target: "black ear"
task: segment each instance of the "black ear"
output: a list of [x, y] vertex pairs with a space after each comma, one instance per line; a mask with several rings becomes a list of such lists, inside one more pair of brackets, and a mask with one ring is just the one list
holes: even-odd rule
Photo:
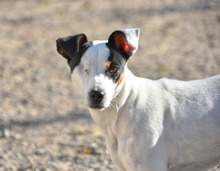
[[112, 33], [109, 38], [108, 43], [111, 47], [115, 48], [120, 52], [127, 58], [128, 58], [132, 55], [137, 51], [138, 47], [139, 36], [140, 30], [135, 28], [135, 29], [117, 30]]
[[[59, 54], [60, 54], [68, 60], [68, 64], [69, 63], [73, 60], [71, 59], [77, 60], [73, 58], [79, 58], [81, 57], [82, 53], [83, 45], [84, 44], [89, 41], [87, 39], [87, 38], [85, 34], [76, 34], [78, 35], [69, 36], [60, 38], [56, 40], [57, 50]], [[80, 58], [79, 60], [80, 63]]]

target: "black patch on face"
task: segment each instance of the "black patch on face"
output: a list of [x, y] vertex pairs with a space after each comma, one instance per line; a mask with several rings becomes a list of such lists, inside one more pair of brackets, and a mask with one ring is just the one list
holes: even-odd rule
[[78, 56], [75, 56], [75, 57], [68, 60], [67, 62], [70, 68], [71, 72], [73, 72], [73, 71], [78, 64], [79, 66], [79, 64], [81, 60], [82, 55], [84, 54], [87, 49], [93, 45], [93, 42], [89, 41], [83, 44], [81, 50], [80, 48], [80, 52], [76, 55]]
[[[110, 67], [105, 71], [106, 75], [109, 77], [116, 83], [118, 82], [121, 76], [121, 75], [124, 71], [124, 66], [126, 65], [127, 59], [127, 58], [123, 56], [123, 54], [118, 51], [118, 50], [111, 46], [112, 45], [108, 43], [106, 44], [109, 49], [110, 53], [110, 55], [107, 60], [108, 61], [112, 62], [111, 63]], [[113, 73], [112, 73], [109, 71], [113, 68], [116, 67], [117, 69], [117, 71]]]

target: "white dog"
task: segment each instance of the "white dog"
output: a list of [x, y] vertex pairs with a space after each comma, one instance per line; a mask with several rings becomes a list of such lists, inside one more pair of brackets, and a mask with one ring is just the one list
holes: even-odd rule
[[82, 34], [60, 38], [57, 41], [57, 49], [59, 53], [67, 59], [70, 67], [73, 79], [79, 82], [83, 90], [84, 100], [90, 111], [93, 118], [104, 133], [107, 141], [107, 145], [113, 162], [117, 171], [202, 171], [213, 167], [220, 162], [220, 76], [215, 76], [207, 79], [187, 82], [167, 79], [163, 79], [155, 81], [134, 76], [127, 67], [127, 62], [130, 56], [134, 54], [138, 48], [139, 33], [139, 29], [129, 29], [125, 30], [119, 30], [112, 33], [107, 41], [88, 41], [86, 36]]

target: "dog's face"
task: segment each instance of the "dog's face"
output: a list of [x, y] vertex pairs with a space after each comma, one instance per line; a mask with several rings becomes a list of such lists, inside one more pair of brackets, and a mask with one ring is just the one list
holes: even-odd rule
[[102, 109], [108, 107], [111, 103], [115, 96], [117, 96], [117, 90], [122, 86], [123, 82], [124, 74], [124, 70], [129, 57], [135, 53], [138, 47], [139, 33], [139, 29], [128, 29], [126, 30], [119, 30], [112, 33], [107, 41], [88, 41], [86, 36], [84, 34], [80, 34], [72, 36], [65, 37], [57, 39], [57, 50], [62, 56], [66, 58], [70, 67], [73, 79], [78, 82], [83, 90], [84, 99], [84, 103], [90, 108], [98, 109]]

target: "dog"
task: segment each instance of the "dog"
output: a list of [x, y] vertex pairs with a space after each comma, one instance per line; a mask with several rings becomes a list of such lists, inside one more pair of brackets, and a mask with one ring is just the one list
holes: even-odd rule
[[140, 30], [135, 28], [133, 29], [117, 30], [112, 33], [107, 41], [88, 41], [85, 34], [79, 34], [60, 38], [56, 40], [57, 52], [67, 59], [73, 81], [78, 83], [82, 89], [83, 96], [85, 105], [88, 107], [93, 119], [104, 133], [111, 158], [117, 171], [204, 171], [217, 165], [220, 161], [220, 75], [200, 80], [188, 81], [181, 81], [164, 78], [157, 80], [153, 80], [137, 77], [128, 69], [127, 64], [130, 57], [137, 51], [138, 47]]

